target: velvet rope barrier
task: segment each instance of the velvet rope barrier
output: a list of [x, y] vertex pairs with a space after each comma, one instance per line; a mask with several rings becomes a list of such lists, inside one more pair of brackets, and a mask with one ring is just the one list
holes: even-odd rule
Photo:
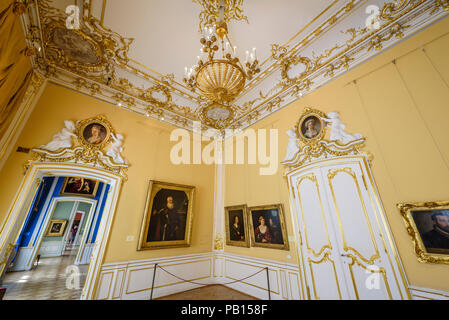
[[[190, 280], [184, 279], [170, 272], [157, 264], [155, 264], [153, 276], [153, 280], [150, 300], [152, 300], [153, 296], [154, 285], [156, 272], [157, 268], [158, 268], [165, 272], [173, 277], [177, 278], [179, 280], [190, 283], [198, 285], [205, 286], [213, 285], [214, 284], [209, 284], [201, 283]], [[271, 296], [269, 280], [268, 274], [268, 267], [265, 267], [255, 273], [248, 276], [244, 278], [225, 283], [220, 283], [220, 285], [228, 285], [233, 284], [238, 282], [242, 282], [245, 280], [255, 276], [256, 275], [266, 270], [267, 274], [267, 278], [269, 295], [269, 300], [271, 300]]]

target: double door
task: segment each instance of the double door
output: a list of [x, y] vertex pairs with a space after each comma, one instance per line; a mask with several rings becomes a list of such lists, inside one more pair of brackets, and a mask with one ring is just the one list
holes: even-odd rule
[[363, 156], [350, 159], [333, 159], [309, 166], [290, 176], [292, 189], [292, 196], [301, 239], [299, 256], [302, 263], [307, 299], [408, 299], [407, 287], [382, 209], [367, 161]]

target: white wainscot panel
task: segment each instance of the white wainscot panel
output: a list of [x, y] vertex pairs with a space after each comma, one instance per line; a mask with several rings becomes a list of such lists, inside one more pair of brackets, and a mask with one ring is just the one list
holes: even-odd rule
[[9, 270], [14, 271], [21, 271], [26, 270], [26, 267], [28, 263], [31, 258], [31, 255], [34, 247], [21, 247], [16, 255], [12, 268]]
[[[297, 266], [292, 264], [287, 264], [269, 260], [248, 257], [224, 253], [226, 254], [219, 254], [223, 260], [224, 277], [217, 281], [220, 283], [243, 293], [262, 300], [267, 300], [271, 297], [272, 300], [283, 300], [300, 299], [300, 293], [299, 270]], [[268, 275], [270, 286], [270, 296], [268, 290], [267, 267], [269, 271]], [[256, 273], [258, 274], [246, 279], [245, 278]]]
[[62, 251], [64, 243], [65, 242], [59, 241], [44, 241], [46, 242], [42, 242], [41, 247], [38, 254], [43, 258], [50, 257], [54, 257], [61, 256]]
[[413, 300], [449, 300], [449, 292], [438, 290], [428, 288], [424, 288], [420, 287], [410, 286], [409, 289]]
[[[108, 264], [103, 266], [97, 291], [97, 299], [149, 300], [151, 296], [151, 290], [153, 282], [154, 265], [157, 264], [169, 272], [183, 279], [204, 284], [210, 284], [215, 283], [212, 274], [212, 266], [213, 258], [211, 253], [197, 255], [172, 257], [170, 258], [152, 259], [114, 264]], [[154, 282], [154, 288], [153, 299], [164, 296], [181, 292], [200, 287], [201, 285], [193, 284], [179, 279], [167, 273], [158, 266]], [[111, 273], [112, 277], [105, 277]]]

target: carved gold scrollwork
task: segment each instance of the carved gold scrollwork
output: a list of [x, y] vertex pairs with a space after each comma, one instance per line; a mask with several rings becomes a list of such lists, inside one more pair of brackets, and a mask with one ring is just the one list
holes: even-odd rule
[[[284, 80], [290, 83], [299, 83], [309, 74], [314, 70], [314, 64], [309, 58], [301, 56], [295, 56], [284, 59], [282, 64], [282, 68], [281, 75]], [[304, 67], [304, 71], [293, 77], [289, 77], [288, 73], [292, 67], [301, 63]]]
[[[192, 0], [193, 2], [198, 4], [202, 6], [203, 10], [199, 15], [200, 22], [199, 25], [199, 30], [200, 32], [204, 31], [207, 27], [214, 25], [219, 21], [219, 16], [220, 0]], [[228, 23], [232, 20], [240, 21], [244, 21], [248, 23], [248, 19], [243, 13], [243, 0], [225, 0], [224, 22]]]

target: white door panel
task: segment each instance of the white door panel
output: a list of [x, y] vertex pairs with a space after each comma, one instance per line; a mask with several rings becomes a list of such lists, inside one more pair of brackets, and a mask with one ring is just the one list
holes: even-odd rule
[[314, 170], [303, 175], [297, 177], [294, 188], [296, 195], [296, 207], [298, 211], [298, 221], [300, 221], [300, 232], [302, 237], [304, 258], [305, 258], [305, 275], [308, 285], [311, 299], [347, 299], [348, 295], [345, 283], [341, 278], [344, 278], [342, 267], [339, 261], [339, 250], [331, 244], [335, 241], [334, 236], [329, 230], [325, 211], [327, 210], [326, 196], [324, 194], [324, 202], [319, 181], [321, 173], [319, 170]]
[[396, 260], [392, 257], [393, 248], [388, 246], [384, 234], [389, 231], [381, 224], [381, 208], [378, 204], [374, 183], [368, 185], [370, 174], [364, 158], [359, 157], [352, 159], [331, 159], [316, 167], [291, 176], [292, 190], [302, 242], [303, 264], [306, 282], [312, 299], [402, 299], [407, 298], [405, 286], [400, 284], [399, 265], [392, 263]]

